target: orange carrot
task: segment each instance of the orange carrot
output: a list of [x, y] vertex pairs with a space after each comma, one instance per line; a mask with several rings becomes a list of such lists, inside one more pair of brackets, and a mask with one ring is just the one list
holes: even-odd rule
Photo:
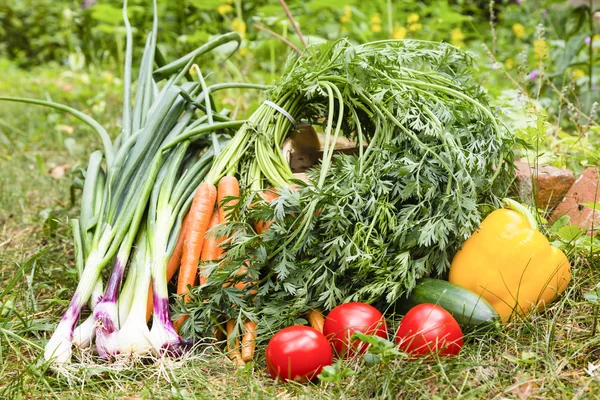
[[[225, 197], [239, 197], [240, 193], [238, 180], [232, 176], [225, 176], [219, 181], [218, 188], [218, 200], [219, 220], [221, 224], [229, 221], [231, 217], [231, 212], [230, 207], [235, 206], [237, 199], [224, 201]], [[242, 352], [245, 352], [244, 358], [240, 353], [239, 348], [239, 341], [236, 337], [234, 349], [230, 342], [231, 332], [236, 321], [231, 320], [227, 322], [228, 340], [228, 348], [231, 358], [235, 360], [238, 365], [243, 365], [245, 361], [249, 360], [253, 357], [255, 345], [255, 325], [252, 321], [245, 324], [246, 332], [243, 338]], [[246, 287], [246, 283], [239, 282], [235, 287], [242, 290]], [[242, 267], [237, 274], [245, 274], [247, 269]], [[246, 326], [251, 323], [249, 332]]]
[[[197, 189], [189, 212], [189, 219], [186, 236], [184, 242], [178, 281], [177, 290], [177, 294], [185, 294], [188, 290], [187, 285], [194, 286], [198, 275], [198, 261], [201, 254], [203, 245], [215, 204], [217, 195], [215, 185], [204, 181]], [[188, 317], [183, 315], [174, 325], [177, 333], [181, 325]], [[189, 301], [189, 297], [185, 297], [184, 301]]]
[[[279, 195], [274, 189], [275, 188], [270, 188], [259, 193], [259, 196], [265, 201], [269, 203], [280, 196]], [[260, 220], [254, 222], [254, 226], [255, 230], [258, 234], [261, 234], [269, 228], [273, 221], [264, 221]]]
[[[201, 255], [201, 261], [214, 261], [219, 259], [222, 255], [223, 251], [219, 244], [219, 239], [212, 235], [208, 235], [210, 236], [205, 237]], [[217, 210], [214, 210], [209, 225], [209, 230], [219, 224], [219, 214]], [[206, 277], [202, 274], [202, 267], [199, 272], [199, 279], [200, 285], [206, 284]]]
[[183, 250], [185, 239], [187, 236], [188, 226], [188, 222], [190, 213], [188, 212], [182, 223], [182, 226], [179, 237], [172, 255], [168, 261], [167, 270], [167, 281], [169, 281], [177, 271], [179, 269], [183, 253]]
[[[188, 213], [184, 219], [182, 225], [178, 239], [176, 245], [172, 254], [168, 262], [167, 269], [167, 282], [171, 280], [171, 279], [175, 273], [179, 268], [182, 255], [184, 242], [187, 231]], [[148, 322], [152, 314], [153, 308], [153, 302], [152, 285], [150, 285], [148, 291], [147, 309], [146, 318]]]
[[235, 341], [235, 345], [231, 345], [232, 339], [233, 329], [235, 325], [235, 320], [229, 320], [226, 325], [227, 333], [227, 345], [229, 357], [236, 362], [236, 365], [241, 366], [246, 365], [240, 353], [239, 348], [239, 340], [236, 336]]
[[227, 208], [237, 205], [237, 200], [231, 200], [226, 202], [222, 201], [227, 197], [239, 197], [240, 193], [238, 180], [232, 176], [225, 176], [218, 182], [218, 199], [219, 217], [220, 223], [223, 223], [229, 221], [232, 210], [226, 209]]
[[252, 321], [247, 321], [244, 325], [244, 329], [245, 331], [242, 339], [241, 356], [244, 362], [250, 361], [253, 357], [255, 351], [256, 345], [256, 339], [257, 335], [256, 330], [256, 323]]
[[307, 316], [308, 321], [312, 328], [316, 329], [317, 330], [321, 333], [323, 333], [324, 320], [323, 316], [319, 310], [310, 310], [312, 311], [308, 311]]

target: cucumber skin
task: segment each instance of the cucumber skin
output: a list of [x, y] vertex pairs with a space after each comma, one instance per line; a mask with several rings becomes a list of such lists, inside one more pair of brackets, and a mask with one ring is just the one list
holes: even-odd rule
[[407, 302], [407, 306], [411, 308], [417, 305], [425, 303], [435, 304], [443, 308], [451, 314], [456, 320], [463, 331], [468, 332], [485, 332], [495, 330], [499, 328], [502, 323], [498, 314], [488, 301], [471, 291], [446, 281], [428, 278], [423, 278], [416, 286], [408, 298]]

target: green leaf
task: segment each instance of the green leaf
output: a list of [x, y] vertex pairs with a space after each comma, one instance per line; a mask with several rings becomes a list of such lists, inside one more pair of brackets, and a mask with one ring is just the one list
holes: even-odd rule
[[583, 294], [583, 296], [586, 300], [590, 302], [597, 303], [600, 298], [597, 292], [587, 292]]
[[570, 221], [570, 216], [568, 215], [563, 215], [553, 223], [551, 227], [551, 231], [552, 233], [556, 233], [562, 228], [568, 225]]
[[587, 31], [585, 32], [581, 32], [576, 35], [572, 36], [566, 41], [565, 46], [563, 50], [556, 58], [556, 72], [551, 75], [553, 76], [557, 76], [562, 74], [570, 65], [577, 56], [579, 54], [580, 50], [585, 43], [585, 40], [589, 35]]
[[216, 10], [217, 8], [226, 3], [222, 0], [190, 0], [190, 2], [193, 6], [199, 10], [205, 10], [207, 11]]
[[306, 7], [314, 11], [325, 9], [343, 9], [346, 5], [350, 5], [352, 2], [348, 0], [314, 0], [307, 3]]
[[588, 9], [587, 5], [582, 5], [573, 9], [567, 18], [566, 25], [566, 37], [569, 38], [579, 32], [586, 22], [588, 17]]
[[340, 383], [341, 380], [349, 376], [355, 375], [355, 372], [351, 369], [344, 366], [342, 360], [338, 360], [335, 364], [324, 367], [322, 371], [318, 376], [319, 380], [327, 382]]
[[600, 211], [600, 203], [598, 202], [585, 202], [587, 203], [582, 203], [583, 206], [588, 207], [594, 210]]
[[599, 303], [600, 301], [600, 283], [598, 283], [595, 288], [591, 291], [590, 292], [586, 292], [583, 294], [584, 298], [590, 302], [595, 303]]
[[278, 4], [270, 4], [272, 5], [268, 5], [262, 6], [256, 9], [256, 13], [258, 14], [262, 14], [265, 16], [275, 16], [279, 15], [283, 12], [282, 7]]
[[110, 24], [117, 25], [122, 22], [122, 10], [109, 4], [103, 3], [97, 3], [92, 8], [92, 18], [98, 21]]
[[403, 355], [399, 350], [396, 344], [378, 336], [372, 335], [367, 335], [360, 332], [356, 332], [351, 336], [351, 340], [358, 340], [370, 345], [365, 356], [365, 361], [369, 363], [376, 363], [378, 359], [384, 362], [400, 357]]
[[569, 242], [573, 241], [578, 238], [583, 234], [583, 231], [578, 226], [572, 225], [566, 225], [568, 226], [564, 226], [557, 231], [558, 236], [564, 241]]

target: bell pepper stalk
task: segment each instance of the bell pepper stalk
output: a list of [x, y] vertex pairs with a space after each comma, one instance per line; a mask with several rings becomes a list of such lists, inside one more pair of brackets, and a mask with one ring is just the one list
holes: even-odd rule
[[503, 199], [504, 208], [495, 210], [484, 219], [479, 229], [465, 242], [452, 261], [449, 276], [449, 281], [479, 294], [493, 306], [505, 323], [516, 316], [524, 317], [534, 310], [541, 310], [549, 304], [565, 290], [571, 278], [570, 263], [562, 250], [550, 244], [548, 240], [538, 229], [538, 224], [532, 212], [525, 206], [511, 199]]

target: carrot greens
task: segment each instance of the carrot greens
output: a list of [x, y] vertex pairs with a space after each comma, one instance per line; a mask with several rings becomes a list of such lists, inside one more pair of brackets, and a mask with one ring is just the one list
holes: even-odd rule
[[[185, 306], [185, 312], [194, 314], [194, 334], [206, 334], [216, 318], [259, 321], [260, 332], [269, 332], [293, 323], [309, 309], [329, 309], [349, 300], [392, 305], [400, 296], [412, 290], [420, 277], [445, 274], [454, 253], [479, 224], [488, 206], [498, 206], [514, 176], [512, 149], [516, 141], [498, 120], [498, 111], [490, 107], [487, 94], [472, 78], [473, 61], [467, 53], [448, 44], [409, 40], [392, 40], [355, 45], [341, 40], [307, 48], [303, 55], [290, 58], [285, 74], [269, 92], [269, 100], [279, 107], [263, 104], [246, 122], [216, 159], [207, 179], [216, 179], [224, 174], [239, 173], [248, 190], [236, 209], [239, 221], [220, 229], [232, 235], [223, 261], [207, 268], [210, 272], [207, 285], [195, 291], [196, 300]], [[296, 120], [322, 127], [325, 142], [321, 162], [307, 173], [311, 183], [286, 190], [295, 181], [279, 149]], [[332, 143], [342, 135], [357, 142], [356, 154], [335, 156]], [[229, 281], [251, 282], [251, 276], [260, 276], [259, 281], [243, 294], [223, 284]], [[273, 185], [280, 196], [266, 204], [256, 194]], [[274, 221], [260, 236], [252, 228], [251, 221]], [[244, 277], [235, 274], [250, 258], [251, 262]]]

